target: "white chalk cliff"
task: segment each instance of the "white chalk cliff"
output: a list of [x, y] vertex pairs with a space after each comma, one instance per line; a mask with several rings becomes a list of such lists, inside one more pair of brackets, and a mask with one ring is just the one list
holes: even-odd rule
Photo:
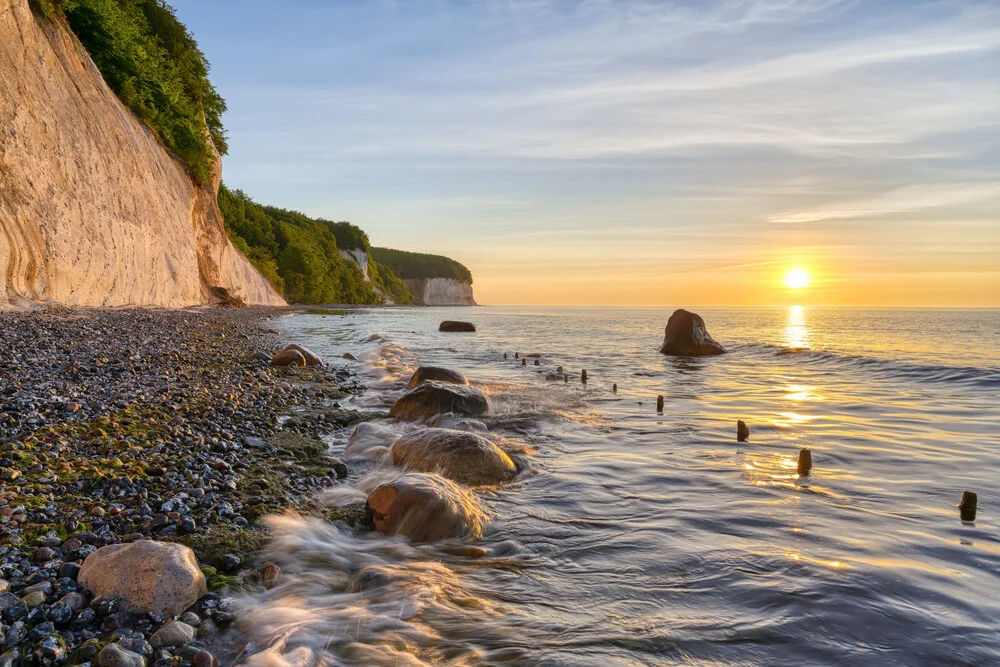
[[147, 305], [178, 307], [216, 302], [222, 289], [250, 304], [280, 305], [285, 302], [227, 239], [215, 195], [221, 176], [221, 162], [210, 185], [197, 186], [183, 166], [115, 96], [77, 39], [61, 23], [36, 21], [26, 0], [0, 0], [0, 307], [38, 302], [96, 306]]
[[339, 253], [342, 258], [349, 261], [353, 261], [359, 268], [366, 282], [370, 282], [368, 269], [369, 255], [362, 249], [356, 249], [348, 250], [340, 249]]
[[473, 296], [473, 289], [471, 284], [448, 278], [431, 278], [427, 279], [406, 279], [405, 282], [421, 305], [434, 306], [459, 305], [473, 306], [477, 305]]

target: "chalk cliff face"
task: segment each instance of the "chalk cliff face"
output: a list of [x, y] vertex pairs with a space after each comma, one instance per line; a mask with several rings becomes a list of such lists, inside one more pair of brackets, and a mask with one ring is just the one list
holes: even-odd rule
[[354, 262], [360, 269], [366, 282], [370, 281], [368, 270], [368, 264], [369, 258], [367, 253], [362, 249], [344, 250], [340, 248], [339, 253], [343, 259]]
[[214, 196], [221, 176], [221, 163], [208, 187], [195, 185], [181, 163], [169, 154], [148, 129], [115, 97], [77, 39], [59, 23], [36, 21], [25, 0], [0, 0], [0, 307], [38, 302], [99, 306], [146, 305], [177, 307], [217, 302], [221, 288], [251, 304], [281, 305], [284, 301], [228, 240]]
[[472, 306], [477, 305], [473, 296], [473, 289], [471, 284], [452, 279], [442, 278], [431, 278], [427, 279], [406, 279], [405, 282], [418, 301], [423, 305], [431, 306], [460, 305]]

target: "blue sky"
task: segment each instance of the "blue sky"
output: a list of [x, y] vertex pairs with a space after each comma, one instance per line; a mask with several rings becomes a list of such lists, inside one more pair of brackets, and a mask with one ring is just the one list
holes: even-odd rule
[[331, 2], [232, 0], [173, 0], [174, 5], [212, 63], [212, 79], [229, 104], [230, 155], [224, 161], [224, 180], [260, 201], [361, 225], [378, 245], [446, 254], [466, 263], [475, 274], [477, 297], [487, 303], [742, 304], [803, 300], [782, 290], [782, 276], [799, 265], [811, 273], [810, 303], [879, 305], [1000, 305], [1000, 5], [994, 2], [841, 2], [834, 0], [762, 0], [758, 2], [660, 2], [524, 0]]

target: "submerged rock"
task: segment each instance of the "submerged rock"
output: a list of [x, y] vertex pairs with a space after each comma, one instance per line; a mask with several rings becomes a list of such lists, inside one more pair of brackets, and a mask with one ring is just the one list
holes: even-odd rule
[[307, 348], [296, 344], [290, 344], [285, 347], [283, 351], [296, 351], [300, 353], [306, 361], [306, 365], [311, 366], [326, 366], [322, 359], [322, 358]]
[[468, 379], [462, 373], [445, 368], [429, 366], [421, 366], [415, 371], [408, 384], [408, 388], [412, 389], [418, 386], [424, 381], [430, 380], [461, 385], [469, 385]]
[[458, 415], [451, 413], [444, 413], [436, 416], [428, 421], [428, 426], [440, 428], [449, 428], [464, 431], [484, 433], [488, 431], [486, 424], [481, 421]]
[[449, 412], [471, 416], [478, 416], [488, 413], [490, 405], [486, 396], [478, 390], [470, 387], [429, 380], [407, 392], [397, 400], [390, 410], [390, 416], [403, 420], [414, 421], [432, 418], [436, 415]]
[[302, 353], [296, 350], [284, 350], [275, 354], [271, 361], [271, 365], [283, 367], [290, 366], [301, 366], [303, 367], [307, 365], [306, 359]]
[[120, 598], [133, 611], [172, 616], [181, 613], [207, 591], [206, 582], [192, 550], [180, 544], [145, 540], [139, 540], [130, 544], [116, 544], [100, 548], [87, 557], [78, 575], [80, 585], [92, 592], [95, 598]]
[[396, 440], [391, 449], [392, 463], [397, 466], [428, 472], [433, 472], [463, 484], [476, 485], [495, 484], [511, 480], [517, 473], [517, 468], [508, 455], [489, 440], [475, 433], [443, 428], [426, 428], [407, 434]]
[[659, 352], [666, 355], [681, 356], [704, 356], [722, 354], [726, 352], [725, 348], [718, 343], [708, 334], [703, 318], [696, 314], [679, 308], [670, 316], [665, 331], [665, 337]]
[[485, 515], [474, 494], [440, 475], [420, 473], [407, 473], [373, 490], [367, 501], [367, 506], [377, 530], [392, 535], [399, 534], [417, 542], [460, 537], [481, 537]]
[[469, 322], [455, 321], [442, 321], [439, 327], [439, 332], [476, 332], [477, 330], [474, 324]]
[[750, 435], [750, 431], [749, 428], [745, 422], [741, 420], [738, 420], [737, 425], [737, 442], [744, 442], [748, 440]]
[[386, 453], [399, 434], [396, 430], [380, 424], [369, 422], [361, 422], [355, 429], [349, 439], [345, 451], [346, 456], [353, 460], [376, 460]]

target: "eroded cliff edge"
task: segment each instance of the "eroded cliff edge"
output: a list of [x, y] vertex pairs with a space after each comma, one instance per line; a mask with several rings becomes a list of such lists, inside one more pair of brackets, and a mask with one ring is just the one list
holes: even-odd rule
[[215, 196], [222, 170], [218, 163], [212, 181], [204, 187], [195, 185], [185, 168], [121, 102], [108, 87], [78, 40], [58, 21], [37, 21], [25, 0], [0, 0], [0, 307], [38, 302], [98, 306], [143, 305], [178, 307], [218, 302], [222, 289], [250, 304], [281, 305], [285, 301], [232, 245], [225, 233]]
[[474, 299], [472, 285], [455, 279], [445, 278], [412, 279], [404, 280], [419, 304], [429, 306], [446, 306], [450, 305], [465, 306], [473, 306], [477, 305]]

